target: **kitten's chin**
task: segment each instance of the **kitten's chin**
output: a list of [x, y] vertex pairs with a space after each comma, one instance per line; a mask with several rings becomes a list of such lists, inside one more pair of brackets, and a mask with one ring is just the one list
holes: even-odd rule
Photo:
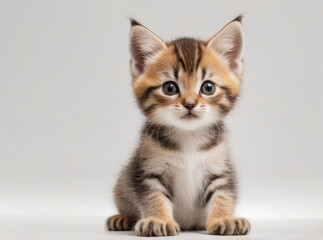
[[167, 125], [174, 127], [181, 130], [188, 131], [192, 131], [201, 128], [209, 126], [211, 123], [211, 121], [207, 121], [209, 120], [205, 118], [191, 117], [190, 116], [183, 118], [184, 117], [178, 118], [169, 118], [167, 121]]

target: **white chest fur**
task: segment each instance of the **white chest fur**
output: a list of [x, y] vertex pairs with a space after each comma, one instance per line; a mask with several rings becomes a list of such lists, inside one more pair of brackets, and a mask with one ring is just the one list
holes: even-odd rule
[[[228, 149], [227, 148], [226, 136], [224, 135], [220, 143], [207, 151], [199, 149], [206, 142], [207, 136], [207, 132], [205, 135], [195, 134], [179, 135], [175, 142], [180, 143], [180, 150], [165, 150], [152, 152], [150, 156], [150, 162], [145, 167], [146, 172], [163, 173], [165, 178], [171, 181], [173, 215], [175, 220], [185, 229], [189, 229], [192, 227], [200, 227], [205, 226], [206, 219], [208, 214], [208, 206], [201, 208], [201, 196], [205, 187], [205, 184], [210, 174], [221, 174], [227, 170]], [[153, 179], [150, 183], [154, 187], [166, 192], [168, 191], [157, 180]]]
[[193, 226], [204, 226], [207, 218], [207, 208], [198, 207], [197, 203], [202, 192], [208, 174], [221, 174], [227, 167], [225, 163], [228, 156], [227, 145], [226, 140], [222, 142], [213, 149], [209, 151], [201, 151], [195, 146], [200, 146], [200, 143], [189, 141], [180, 141], [186, 145], [182, 145], [182, 151], [178, 152], [172, 157], [170, 165], [172, 166], [170, 170], [173, 178], [173, 212], [175, 220], [183, 227], [187, 229]]
[[188, 228], [192, 226], [199, 225], [203, 226], [205, 222], [206, 218], [205, 214], [205, 210], [197, 207], [197, 200], [202, 190], [203, 184], [206, 174], [205, 154], [194, 152], [196, 153], [190, 152], [186, 154], [181, 154], [176, 160], [177, 163], [180, 163], [174, 168], [173, 177], [173, 212], [175, 220], [183, 227]]

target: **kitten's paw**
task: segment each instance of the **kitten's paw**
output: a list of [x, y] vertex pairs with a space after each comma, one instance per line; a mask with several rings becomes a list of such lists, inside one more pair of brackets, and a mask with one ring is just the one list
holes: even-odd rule
[[108, 218], [106, 222], [106, 228], [110, 231], [124, 231], [131, 230], [132, 227], [134, 222], [127, 216], [121, 214], [117, 214]]
[[210, 221], [209, 222], [206, 227], [208, 233], [214, 235], [245, 235], [249, 232], [250, 228], [250, 225], [248, 221], [244, 218], [227, 217], [225, 218], [217, 218]]
[[179, 226], [175, 221], [171, 220], [165, 220], [154, 217], [149, 217], [139, 220], [135, 226], [135, 231], [136, 235], [141, 236], [173, 236], [177, 235], [180, 230]]

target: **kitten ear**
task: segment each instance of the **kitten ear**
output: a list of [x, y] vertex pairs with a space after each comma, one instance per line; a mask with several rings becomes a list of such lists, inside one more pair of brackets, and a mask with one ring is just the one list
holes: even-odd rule
[[243, 34], [241, 21], [242, 17], [241, 15], [229, 23], [224, 27], [213, 37], [208, 41], [207, 46], [226, 59], [230, 68], [232, 72], [238, 75], [242, 75], [243, 61], [242, 55], [243, 49]]
[[131, 67], [132, 75], [137, 76], [145, 71], [145, 69], [149, 63], [150, 60], [160, 51], [167, 48], [166, 44], [159, 38], [147, 28], [142, 25], [135, 20], [131, 18], [131, 27], [129, 40], [130, 40]]

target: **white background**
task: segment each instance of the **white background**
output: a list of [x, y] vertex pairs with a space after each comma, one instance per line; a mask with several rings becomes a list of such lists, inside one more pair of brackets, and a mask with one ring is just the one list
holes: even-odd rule
[[237, 215], [253, 218], [323, 218], [323, 160], [322, 140], [323, 131], [322, 90], [323, 84], [322, 53], [322, 19], [323, 1], [147, 1], [6, 1], [0, 0], [0, 215], [92, 215], [107, 216], [116, 212], [112, 198], [112, 189], [121, 166], [125, 164], [136, 145], [143, 117], [137, 108], [132, 93], [129, 70], [128, 37], [130, 26], [127, 17], [132, 16], [167, 41], [182, 36], [198, 37], [206, 40], [239, 14], [244, 12], [245, 54], [245, 75], [241, 97], [236, 107], [227, 120], [230, 133], [232, 157], [237, 167], [240, 186], [240, 199], [237, 209]]

